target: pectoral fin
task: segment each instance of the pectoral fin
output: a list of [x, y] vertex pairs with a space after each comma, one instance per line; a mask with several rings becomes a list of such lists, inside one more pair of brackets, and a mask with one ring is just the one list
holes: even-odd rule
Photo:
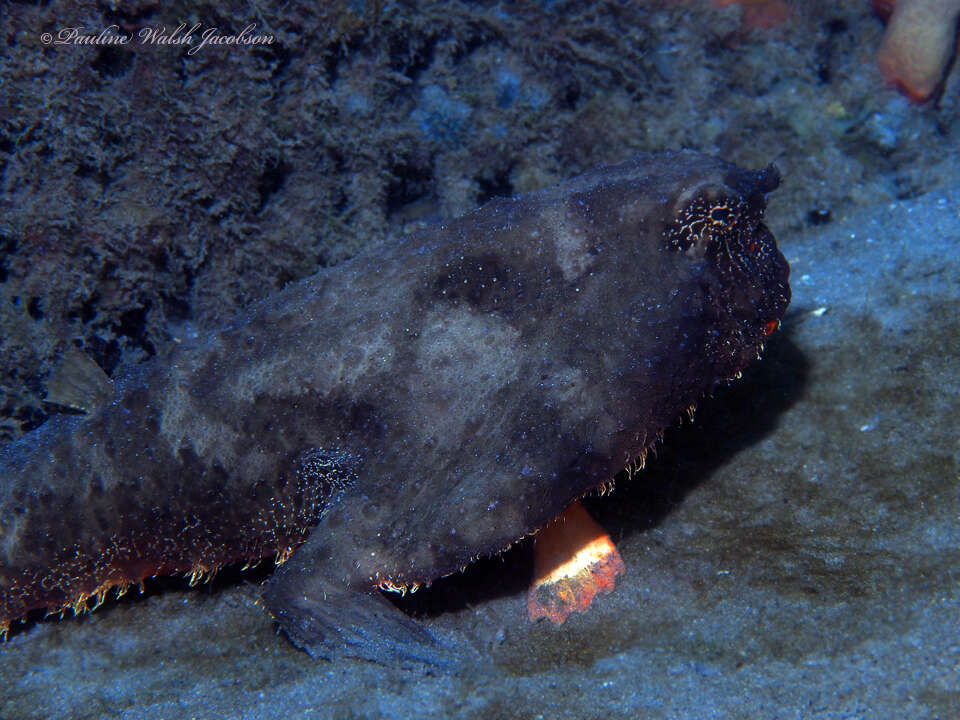
[[357, 591], [336, 580], [327, 580], [319, 569], [306, 566], [301, 560], [299, 564], [284, 568], [267, 584], [264, 594], [265, 604], [292, 642], [312, 656], [333, 660], [342, 657], [358, 658], [381, 664], [423, 664], [438, 668], [450, 667], [452, 660], [429, 631], [394, 607], [379, 590]]

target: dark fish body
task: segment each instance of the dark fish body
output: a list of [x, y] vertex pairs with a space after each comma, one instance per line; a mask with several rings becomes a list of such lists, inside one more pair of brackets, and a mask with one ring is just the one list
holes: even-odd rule
[[178, 347], [165, 357], [122, 372], [107, 403], [85, 416], [60, 416], [0, 453], [0, 625], [19, 619], [32, 609], [85, 608], [108, 590], [158, 573], [211, 571], [226, 563], [294, 554], [265, 589], [265, 602], [294, 641], [321, 655], [345, 651], [376, 658], [427, 642], [405, 617], [378, 602], [376, 588], [403, 589], [431, 582], [540, 528], [575, 498], [608, 481], [703, 395], [752, 361], [789, 304], [788, 266], [761, 220], [767, 192], [778, 184], [775, 170], [749, 171], [695, 153], [665, 153], [596, 170], [542, 192], [495, 201], [458, 220], [388, 243], [296, 284], [251, 309], [227, 328]]

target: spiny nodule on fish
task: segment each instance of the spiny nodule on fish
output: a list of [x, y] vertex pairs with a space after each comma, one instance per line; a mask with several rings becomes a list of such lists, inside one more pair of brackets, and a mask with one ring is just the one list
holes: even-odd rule
[[609, 480], [702, 396], [752, 361], [789, 304], [788, 266], [762, 220], [766, 194], [779, 183], [776, 170], [746, 171], [708, 156], [684, 152], [637, 156], [619, 165], [603, 167], [541, 192], [495, 201], [455, 221], [377, 246], [260, 302], [225, 329], [183, 344], [166, 357], [118, 372], [109, 401], [85, 416], [59, 415], [0, 454], [0, 627], [22, 618], [32, 609], [84, 608], [102, 599], [107, 589], [161, 573], [212, 570], [227, 563], [294, 554], [266, 585], [265, 603], [293, 641], [318, 655], [427, 656], [431, 636], [379, 597], [378, 588], [415, 587], [456, 570], [480, 555], [495, 553], [547, 523], [575, 498]]

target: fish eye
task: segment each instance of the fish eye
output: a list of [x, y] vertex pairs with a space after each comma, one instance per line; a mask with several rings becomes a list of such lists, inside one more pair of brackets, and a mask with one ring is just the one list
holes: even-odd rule
[[711, 221], [715, 224], [727, 224], [732, 218], [733, 214], [730, 208], [726, 206], [719, 206], [711, 209], [710, 215]]

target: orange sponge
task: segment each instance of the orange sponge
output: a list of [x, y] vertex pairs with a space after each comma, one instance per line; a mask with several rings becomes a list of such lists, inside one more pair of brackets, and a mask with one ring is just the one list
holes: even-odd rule
[[[743, 7], [742, 22], [742, 27], [749, 29], [768, 29], [784, 23], [792, 15], [792, 9], [786, 0], [711, 0], [714, 6], [722, 8], [732, 5], [739, 5]], [[690, 0], [675, 0], [675, 2], [687, 2]]]
[[886, 80], [895, 85], [913, 100], [919, 102], [930, 99], [940, 86], [955, 50], [958, 18], [960, 14], [960, 0], [873, 0], [877, 12], [892, 11], [877, 59], [881, 72]]
[[560, 625], [574, 612], [584, 612], [592, 603], [598, 594], [613, 591], [617, 577], [625, 572], [624, 562], [606, 531], [591, 518], [580, 502], [574, 502], [557, 518], [540, 531], [535, 542], [535, 578], [528, 591], [528, 614], [531, 621], [544, 617]]
[[713, 4], [718, 7], [724, 7], [735, 4], [743, 6], [743, 25], [749, 28], [758, 29], [768, 29], [776, 26], [786, 21], [792, 13], [791, 7], [783, 0], [713, 0]]

